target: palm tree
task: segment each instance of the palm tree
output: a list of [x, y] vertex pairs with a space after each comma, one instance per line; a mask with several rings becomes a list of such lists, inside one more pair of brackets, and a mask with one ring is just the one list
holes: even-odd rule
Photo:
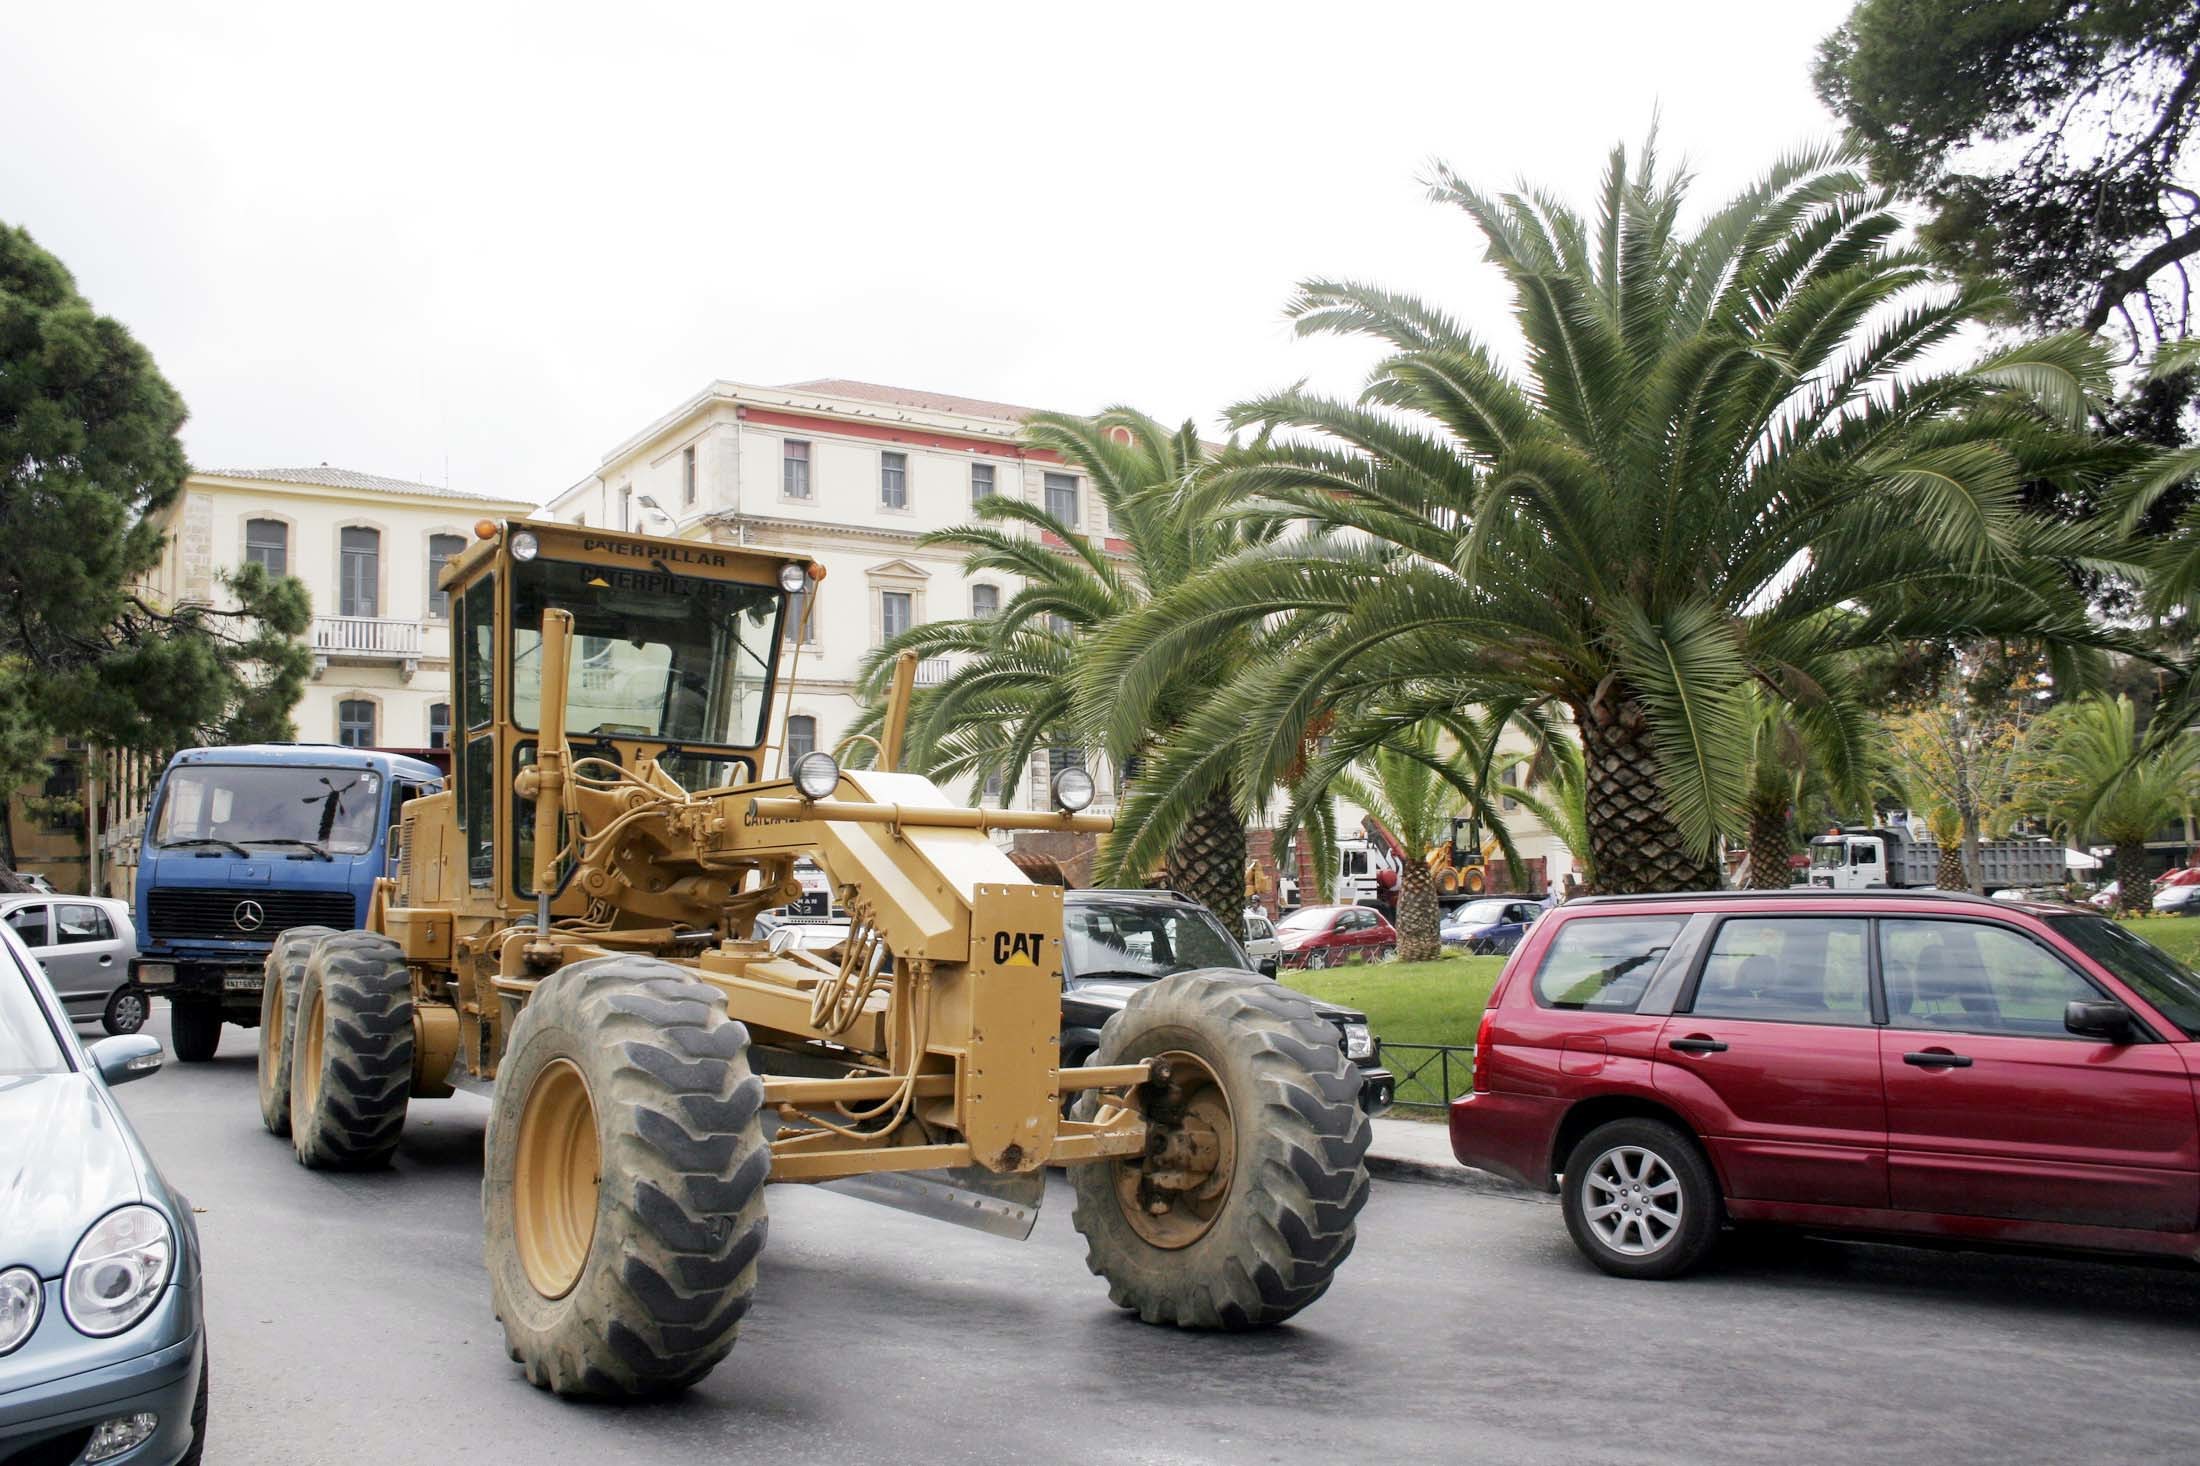
[[1219, 565], [1105, 631], [1086, 715], [1118, 731], [1138, 727], [1186, 653], [1249, 623], [1294, 631], [1196, 716], [1129, 803], [1132, 818], [1229, 768], [1238, 788], [1260, 787], [1322, 710], [1375, 705], [1395, 719], [1468, 708], [1555, 709], [1571, 718], [1584, 751], [1588, 834], [1599, 886], [1618, 892], [1717, 885], [1719, 836], [1736, 825], [1751, 742], [1746, 689], [1761, 686], [1824, 743], [1838, 779], [1863, 765], [1868, 730], [1846, 664], [1852, 649], [1917, 637], [2034, 636], [2075, 676], [2072, 648], [2100, 636], [2059, 564], [2106, 538], [2098, 528], [2052, 524], [2021, 509], [2025, 482], [2070, 483], [2095, 471], [2077, 430], [2105, 367], [2099, 345], [2075, 334], [2019, 345], [1967, 370], [1933, 370], [1925, 355], [2003, 303], [1987, 285], [1940, 283], [1919, 253], [1896, 245], [1900, 216], [1838, 151], [1786, 160], [1690, 232], [1678, 227], [1686, 183], [1616, 149], [1590, 221], [1540, 192], [1488, 196], [1442, 170], [1432, 192], [1468, 213], [1515, 294], [1525, 379], [1441, 310], [1366, 284], [1312, 281], [1291, 307], [1301, 331], [1371, 338], [1389, 349], [1356, 402], [1288, 390], [1235, 408], [1236, 425], [1295, 430], [1219, 464], [1215, 479], [1247, 496], [1246, 516], [1293, 531]]
[[[1040, 504], [993, 494], [976, 505], [977, 522], [924, 536], [923, 543], [961, 547], [967, 572], [998, 574], [1022, 583], [993, 618], [939, 621], [912, 627], [867, 657], [860, 689], [871, 705], [856, 731], [875, 731], [892, 659], [904, 648], [956, 663], [942, 684], [916, 693], [905, 748], [907, 765], [943, 778], [998, 779], [1012, 788], [1039, 750], [1074, 759], [1102, 741], [1103, 730], [1078, 714], [1073, 695], [1092, 639], [1194, 575], [1273, 536], [1256, 522], [1215, 514], [1206, 480], [1211, 454], [1191, 422], [1172, 432], [1141, 413], [1118, 406], [1091, 418], [1039, 412], [1026, 421], [1026, 445], [1055, 455], [1085, 478], [1104, 507], [1112, 541], [1081, 531]], [[1178, 785], [1173, 798], [1146, 815], [1153, 850], [1136, 863], [1109, 858], [1115, 839], [1102, 843], [1101, 878], [1141, 884], [1159, 864], [1170, 886], [1205, 903], [1233, 934], [1243, 938], [1246, 849], [1244, 825], [1226, 769], [1202, 782]], [[1252, 656], [1257, 633], [1240, 627], [1192, 649], [1150, 689], [1145, 723], [1107, 744], [1116, 767], [1130, 776], [1171, 741], [1190, 709]]]
[[1806, 816], [1828, 807], [1859, 809], [1869, 807], [1870, 787], [1863, 770], [1850, 766], [1851, 776], [1842, 787], [1834, 787], [1825, 776], [1829, 762], [1841, 759], [1841, 749], [1823, 747], [1817, 726], [1793, 719], [1787, 705], [1755, 688], [1748, 698], [1750, 729], [1742, 799], [1742, 829], [1749, 857], [1748, 888], [1762, 890], [1786, 889], [1794, 882], [1788, 859], [1795, 848], [1795, 827]]
[[2071, 839], [2111, 845], [2120, 910], [2143, 913], [2151, 909], [2153, 882], [2147, 870], [2145, 842], [2158, 829], [2190, 809], [2200, 778], [2200, 739], [2182, 728], [2163, 739], [2142, 744], [2131, 699], [2091, 696], [2053, 710], [2041, 720], [2039, 778], [2056, 826]]
[[[1398, 904], [1399, 956], [1405, 962], [1431, 961], [1441, 954], [1440, 919], [1434, 874], [1426, 862], [1426, 851], [1449, 838], [1452, 813], [1464, 799], [1474, 816], [1512, 854], [1509, 834], [1490, 796], [1495, 730], [1464, 723], [1449, 728], [1432, 719], [1392, 734], [1351, 768], [1317, 757], [1293, 791], [1293, 810], [1286, 818], [1285, 829], [1296, 823], [1298, 813], [1330, 795], [1339, 795], [1364, 809], [1388, 831], [1402, 849]], [[1454, 747], [1447, 755], [1442, 746], [1448, 733], [1453, 735]]]

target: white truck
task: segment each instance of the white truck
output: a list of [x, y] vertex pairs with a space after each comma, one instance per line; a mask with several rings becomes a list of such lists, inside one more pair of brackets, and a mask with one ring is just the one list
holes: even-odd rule
[[[1902, 826], [1849, 827], [1811, 839], [1808, 881], [1812, 887], [1834, 890], [1859, 890], [1877, 888], [1933, 888], [1936, 884], [1940, 848], [1931, 840], [1917, 840]], [[1976, 872], [1988, 893], [2005, 888], [2061, 885], [2066, 879], [2066, 852], [2060, 844], [2047, 839], [2005, 839], [1979, 842], [1980, 871]]]

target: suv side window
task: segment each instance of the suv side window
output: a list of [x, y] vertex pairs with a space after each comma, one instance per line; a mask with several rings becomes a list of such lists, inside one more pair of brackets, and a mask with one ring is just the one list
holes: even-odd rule
[[1580, 917], [1565, 923], [1554, 937], [1537, 972], [1532, 989], [1537, 1002], [1545, 1007], [1603, 1012], [1634, 1012], [1652, 977], [1685, 923], [1684, 916], [1650, 917]]
[[1880, 922], [1881, 957], [1889, 1020], [1892, 1027], [2070, 1039], [2063, 1021], [2067, 1002], [2100, 1000], [2104, 994], [2044, 947], [2012, 928], [1973, 921], [1897, 919]]
[[1871, 1026], [1867, 922], [1861, 918], [1748, 916], [1725, 920], [1717, 931], [1699, 977], [1691, 1009], [1696, 1015], [1741, 1020]]

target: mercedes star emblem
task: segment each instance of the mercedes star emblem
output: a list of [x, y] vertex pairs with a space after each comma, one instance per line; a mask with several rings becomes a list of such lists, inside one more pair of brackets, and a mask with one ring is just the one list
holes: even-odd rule
[[249, 931], [258, 929], [264, 922], [264, 910], [258, 902], [251, 900], [243, 900], [235, 908], [233, 914], [234, 924], [241, 930]]

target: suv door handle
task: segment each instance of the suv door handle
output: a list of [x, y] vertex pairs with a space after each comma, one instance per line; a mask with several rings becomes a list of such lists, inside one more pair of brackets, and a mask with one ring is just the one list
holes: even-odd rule
[[1692, 1036], [1669, 1041], [1669, 1048], [1686, 1053], [1710, 1053], [1725, 1052], [1729, 1047], [1727, 1043], [1707, 1036]]
[[1922, 1068], [1958, 1068], [1971, 1067], [1974, 1061], [1968, 1056], [1960, 1055], [1944, 1049], [1936, 1049], [1927, 1051], [1907, 1053], [1903, 1056], [1906, 1064]]

